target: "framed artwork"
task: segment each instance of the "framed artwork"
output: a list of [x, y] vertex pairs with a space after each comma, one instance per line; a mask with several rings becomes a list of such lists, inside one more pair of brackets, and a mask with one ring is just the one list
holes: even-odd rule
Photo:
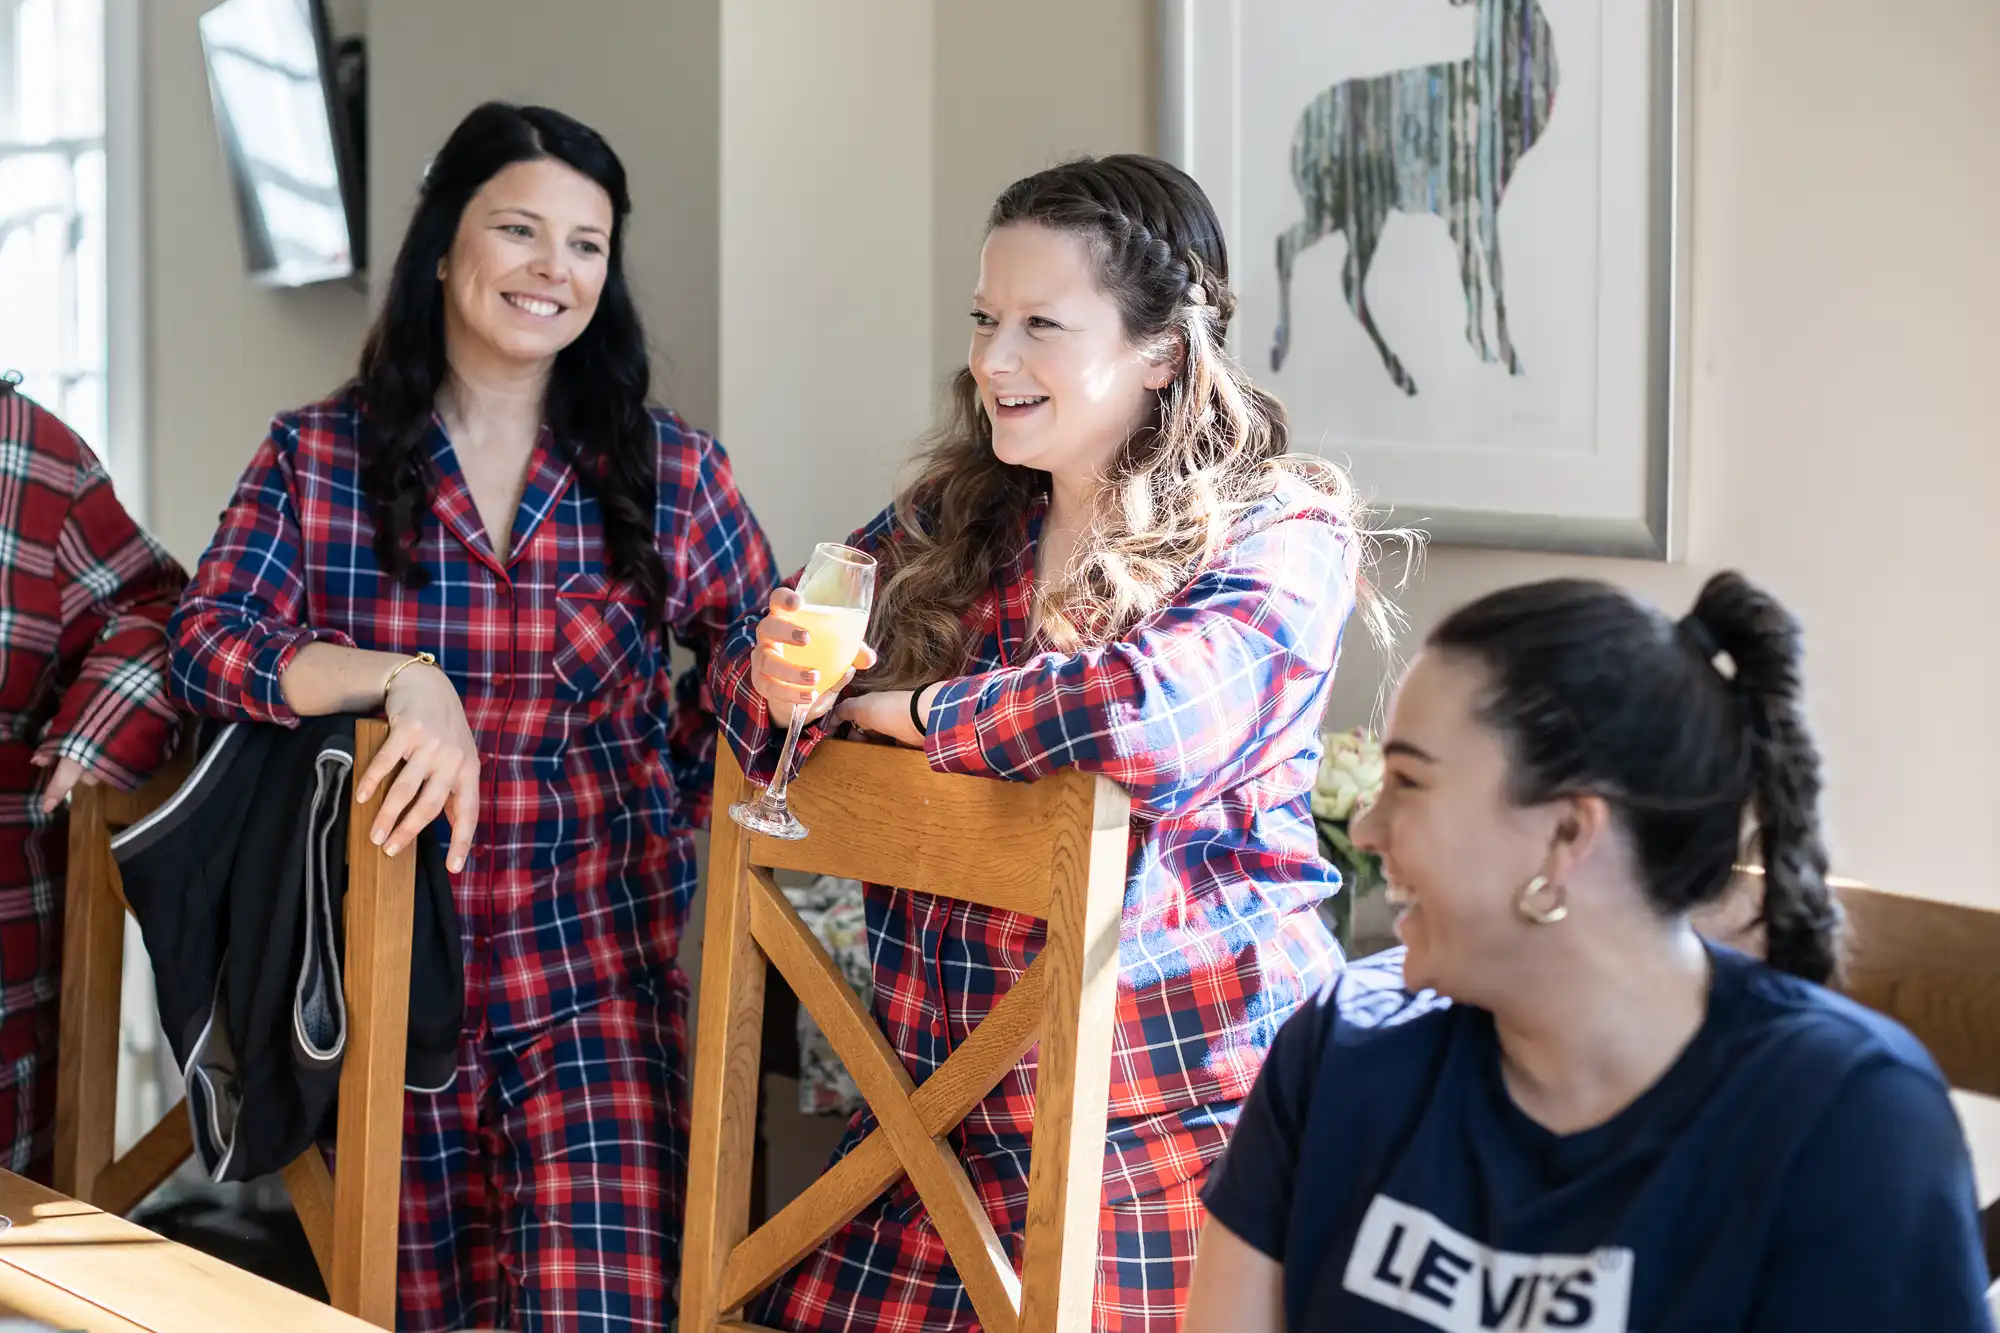
[[1340, 460], [1397, 525], [1420, 527], [1444, 543], [1669, 559], [1681, 557], [1686, 307], [1687, 0], [1163, 0], [1162, 150], [1203, 184], [1221, 213], [1239, 305], [1230, 336], [1236, 356], [1289, 409], [1295, 446]]

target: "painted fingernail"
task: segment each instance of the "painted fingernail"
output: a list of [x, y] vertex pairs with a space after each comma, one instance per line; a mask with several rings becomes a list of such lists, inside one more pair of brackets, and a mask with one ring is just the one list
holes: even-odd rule
[[383, 843], [386, 835], [381, 830], [373, 830], [370, 835], [372, 843], [379, 846]]
[[450, 863], [449, 868], [452, 873], [458, 873], [463, 870], [465, 862], [463, 857], [453, 857]]
[[387, 845], [386, 850], [387, 855], [393, 857], [398, 854], [401, 849], [401, 844], [393, 842]]

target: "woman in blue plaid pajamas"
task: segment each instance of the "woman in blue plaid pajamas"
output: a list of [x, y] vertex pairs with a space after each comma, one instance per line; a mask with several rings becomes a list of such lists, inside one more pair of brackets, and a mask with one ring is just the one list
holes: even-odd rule
[[[1344, 626], [1359, 597], [1379, 628], [1385, 610], [1358, 591], [1366, 537], [1344, 475], [1325, 463], [1289, 454], [1284, 411], [1226, 356], [1224, 338], [1234, 305], [1224, 244], [1212, 205], [1187, 175], [1157, 159], [1128, 155], [1069, 163], [1015, 183], [994, 205], [971, 306], [968, 366], [955, 377], [952, 411], [911, 487], [849, 540], [882, 562], [875, 648], [862, 654], [859, 690], [839, 702], [839, 719], [925, 751], [935, 770], [1028, 781], [1069, 766], [1110, 776], [1132, 793], [1133, 817], [1095, 1299], [1097, 1328], [1165, 1333], [1178, 1325], [1203, 1208], [1198, 1195], [1279, 1024], [1338, 969], [1341, 955], [1315, 910], [1340, 882], [1319, 857], [1307, 803], [1321, 748], [1318, 735]], [[934, 1073], [1030, 965], [1045, 936], [1030, 917], [870, 885], [867, 892], [875, 1016], [918, 1083]], [[751, 1308], [754, 1321], [785, 1329], [967, 1329], [978, 1319], [921, 1206], [904, 1183], [836, 1234]], [[769, 778], [784, 723], [802, 705], [823, 716], [847, 681], [806, 680], [770, 649], [801, 642], [796, 592], [780, 589], [765, 615], [740, 622], [710, 675], [721, 721], [753, 779]], [[1010, 1257], [1020, 1262], [1036, 1068], [1032, 1057], [1008, 1073], [954, 1133], [952, 1142]], [[857, 1117], [841, 1150], [850, 1150], [868, 1125]]]

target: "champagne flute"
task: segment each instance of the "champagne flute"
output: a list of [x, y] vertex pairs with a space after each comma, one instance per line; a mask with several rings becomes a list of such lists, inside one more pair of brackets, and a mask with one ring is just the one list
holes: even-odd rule
[[[802, 605], [786, 617], [807, 633], [808, 643], [776, 645], [772, 648], [788, 666], [817, 671], [821, 683], [837, 683], [853, 665], [865, 639], [875, 589], [876, 561], [866, 553], [838, 543], [818, 544], [797, 586]], [[795, 707], [772, 784], [753, 801], [735, 803], [728, 811], [731, 818], [747, 829], [785, 840], [802, 840], [809, 832], [788, 809], [786, 795], [798, 734], [813, 703]]]

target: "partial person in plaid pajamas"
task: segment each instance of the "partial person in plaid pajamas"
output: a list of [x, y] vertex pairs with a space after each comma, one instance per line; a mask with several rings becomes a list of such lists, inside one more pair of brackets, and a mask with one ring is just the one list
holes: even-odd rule
[[[332, 400], [280, 416], [248, 468], [173, 624], [175, 689], [195, 710], [216, 717], [291, 724], [301, 715], [385, 710], [392, 731], [383, 753], [355, 782], [363, 798], [389, 784], [372, 836], [394, 855], [443, 813], [466, 960], [467, 1023], [454, 1087], [406, 1099], [398, 1327], [425, 1330], [481, 1325], [546, 1330], [668, 1328], [678, 1270], [686, 1151], [685, 982], [675, 958], [696, 874], [692, 831], [706, 822], [716, 731], [701, 688], [709, 657], [733, 623], [765, 600], [775, 579], [769, 550], [715, 441], [648, 403], [647, 344], [620, 264], [629, 201], [622, 165], [598, 134], [555, 111], [490, 104], [472, 112], [431, 163], [356, 381]], [[674, 680], [664, 633], [693, 653], [695, 669]]]
[[47, 1184], [51, 1167], [64, 877], [68, 850], [65, 799], [79, 782], [134, 789], [171, 755], [178, 732], [177, 715], [168, 697], [166, 623], [187, 577], [178, 565], [123, 509], [98, 458], [63, 422], [17, 391], [13, 377], [0, 377], [0, 633], [0, 1136], [6, 1168]]
[[[1251, 385], [1223, 350], [1233, 300], [1219, 222], [1189, 177], [1155, 158], [1121, 156], [1070, 163], [1018, 182], [994, 206], [972, 303], [969, 365], [955, 377], [954, 414], [932, 443], [919, 478], [850, 542], [880, 559], [882, 587], [858, 692], [839, 703], [839, 720], [924, 750], [936, 770], [1027, 781], [1070, 767], [1108, 775], [1130, 790], [1134, 805], [1095, 1299], [1097, 1328], [1169, 1333], [1178, 1326], [1203, 1209], [1198, 1194], [1280, 1024], [1339, 969], [1340, 953], [1315, 908], [1339, 883], [1318, 855], [1307, 803], [1321, 749], [1318, 734], [1367, 539], [1343, 475], [1321, 462], [1289, 455], [1283, 407]], [[934, 1072], [1024, 972], [1045, 938], [1040, 923], [1022, 916], [872, 885], [867, 892], [876, 1016], [918, 1083]], [[976, 1316], [907, 1181], [830, 1239], [752, 1308], [754, 1322], [789, 1329], [969, 1329]], [[783, 726], [799, 706], [823, 716], [832, 700], [781, 659], [783, 644], [802, 642], [789, 587], [736, 629], [711, 673], [723, 727], [754, 779], [769, 779]], [[1036, 1070], [1033, 1058], [1009, 1073], [952, 1138], [1014, 1262], [1020, 1262]], [[857, 1116], [842, 1152], [869, 1127]]]

